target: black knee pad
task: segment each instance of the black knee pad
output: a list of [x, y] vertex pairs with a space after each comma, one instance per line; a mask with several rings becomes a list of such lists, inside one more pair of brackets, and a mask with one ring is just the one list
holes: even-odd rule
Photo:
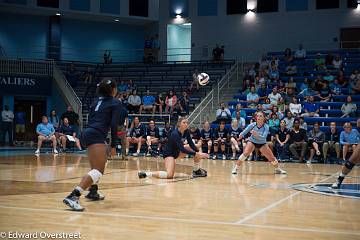
[[347, 160], [344, 165], [347, 169], [351, 170], [355, 165], [355, 164], [351, 162], [348, 160]]

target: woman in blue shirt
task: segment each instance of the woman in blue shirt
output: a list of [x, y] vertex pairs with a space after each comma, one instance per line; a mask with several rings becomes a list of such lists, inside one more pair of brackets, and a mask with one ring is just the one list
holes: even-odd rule
[[232, 171], [232, 174], [237, 174], [237, 171], [245, 159], [257, 148], [270, 162], [275, 168], [275, 174], [286, 174], [287, 172], [279, 167], [278, 161], [273, 154], [273, 153], [267, 144], [267, 136], [269, 133], [269, 126], [266, 122], [265, 113], [261, 111], [257, 111], [255, 114], [255, 119], [256, 121], [248, 125], [248, 126], [240, 135], [240, 139], [244, 138], [250, 131], [251, 134], [245, 148], [244, 152], [240, 156], [235, 165]]

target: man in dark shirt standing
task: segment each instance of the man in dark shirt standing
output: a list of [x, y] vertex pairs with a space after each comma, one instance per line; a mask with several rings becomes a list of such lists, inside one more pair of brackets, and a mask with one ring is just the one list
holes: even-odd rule
[[[306, 130], [300, 128], [300, 122], [297, 118], [294, 122], [294, 126], [290, 133], [290, 138], [292, 142], [289, 147], [289, 149], [292, 154], [295, 158], [300, 160], [302, 162], [304, 161], [304, 157], [307, 149], [307, 134]], [[301, 153], [299, 157], [299, 155], [295, 149], [300, 147], [301, 149]]]
[[329, 148], [334, 148], [336, 152], [337, 160], [341, 159], [340, 158], [340, 142], [339, 144], [340, 137], [340, 133], [337, 131], [336, 124], [335, 122], [331, 122], [330, 127], [330, 128], [325, 134], [325, 141], [323, 145], [323, 148], [324, 160], [327, 161], [327, 155]]

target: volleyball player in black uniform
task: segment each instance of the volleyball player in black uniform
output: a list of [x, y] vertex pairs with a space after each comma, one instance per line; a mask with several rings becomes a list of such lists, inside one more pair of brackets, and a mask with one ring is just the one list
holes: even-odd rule
[[120, 114], [119, 114], [122, 109], [121, 102], [115, 98], [117, 92], [116, 83], [109, 79], [105, 79], [98, 84], [97, 91], [98, 99], [91, 105], [90, 109], [88, 127], [82, 133], [80, 138], [81, 144], [88, 147], [88, 156], [91, 168], [91, 169], [82, 179], [80, 184], [62, 201], [74, 211], [82, 211], [85, 209], [79, 204], [79, 199], [83, 191], [89, 187], [90, 187], [88, 195], [85, 197], [91, 200], [103, 200], [105, 197], [98, 193], [98, 188], [97, 183], [104, 173], [105, 166], [107, 161], [108, 147], [106, 142], [106, 138], [110, 128], [111, 128], [111, 147], [115, 147], [118, 139], [117, 134], [117, 130]]
[[[148, 128], [146, 130], [146, 136], [147, 152], [147, 156], [151, 156], [152, 155], [151, 153], [153, 152], [151, 146], [153, 144], [158, 144], [159, 142], [160, 137], [159, 128], [155, 125], [155, 121], [154, 120], [150, 120]], [[158, 147], [157, 152], [159, 152], [159, 148]]]
[[194, 126], [193, 125], [190, 129], [190, 135], [195, 145], [200, 152], [202, 152], [202, 147], [201, 134], [199, 128], [198, 128]]
[[222, 155], [222, 159], [225, 160], [226, 158], [225, 153], [225, 149], [226, 143], [228, 136], [228, 131], [225, 127], [225, 122], [223, 121], [221, 121], [219, 125], [219, 127], [214, 130], [214, 136], [213, 134], [214, 140], [214, 152], [213, 159], [215, 160], [217, 156], [218, 152], [219, 144], [220, 146], [220, 147]]
[[203, 124], [203, 129], [201, 131], [201, 140], [203, 145], [207, 145], [208, 153], [208, 155], [210, 155], [212, 144], [213, 133], [211, 128], [210, 127], [210, 123], [207, 121], [206, 120]]
[[234, 160], [236, 156], [236, 154], [240, 152], [239, 144], [240, 146], [241, 144], [240, 133], [242, 132], [241, 128], [238, 127], [238, 121], [237, 119], [233, 119], [232, 122], [230, 130], [229, 128], [230, 145], [231, 143], [232, 153], [232, 158], [230, 159]]
[[145, 130], [143, 126], [140, 122], [139, 117], [134, 117], [133, 121], [131, 126], [130, 135], [131, 136], [127, 137], [127, 141], [126, 154], [128, 154], [129, 150], [130, 144], [137, 144], [137, 151], [132, 155], [138, 157], [141, 149], [141, 146], [144, 142], [145, 144]]
[[[206, 177], [207, 173], [205, 170], [200, 168], [200, 160], [208, 157], [208, 155], [204, 153], [200, 153], [194, 144], [190, 136], [188, 128], [188, 122], [186, 118], [180, 117], [177, 123], [177, 128], [172, 131], [169, 137], [168, 142], [165, 147], [163, 155], [164, 158], [166, 171], [146, 172], [140, 170], [138, 174], [139, 178], [151, 177], [155, 177], [163, 179], [169, 179], [174, 177], [175, 172], [176, 158], [183, 158], [187, 154], [194, 155], [193, 177]], [[185, 147], [182, 138], [186, 138], [189, 145], [189, 147]]]

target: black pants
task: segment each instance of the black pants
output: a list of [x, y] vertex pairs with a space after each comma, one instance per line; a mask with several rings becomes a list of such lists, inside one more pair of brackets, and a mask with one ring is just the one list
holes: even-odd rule
[[2, 125], [2, 135], [1, 144], [5, 144], [6, 134], [7, 133], [8, 133], [9, 143], [11, 146], [13, 143], [13, 126], [12, 122], [4, 122], [3, 120]]

